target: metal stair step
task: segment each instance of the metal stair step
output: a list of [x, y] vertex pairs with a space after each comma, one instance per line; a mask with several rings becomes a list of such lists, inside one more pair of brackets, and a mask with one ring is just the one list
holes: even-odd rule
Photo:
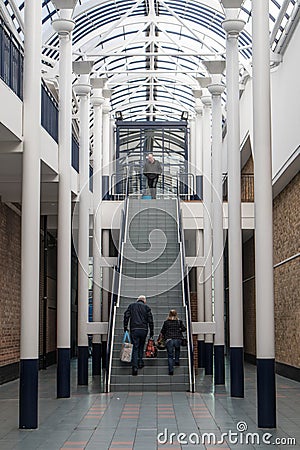
[[[151, 307], [154, 319], [154, 336], [157, 337], [170, 309], [176, 309], [184, 322], [186, 317], [186, 309], [182, 302], [182, 291], [180, 247], [178, 240], [177, 199], [159, 199], [146, 202], [141, 199], [130, 199], [128, 205], [127, 242], [123, 245], [121, 285], [121, 295], [119, 301], [119, 306], [116, 311], [111, 372], [111, 391], [150, 391], [154, 392], [173, 391], [188, 391], [189, 383], [188, 351], [186, 347], [181, 347], [180, 359], [181, 363], [180, 367], [174, 368], [174, 376], [168, 376], [167, 350], [158, 351], [157, 358], [151, 359], [144, 358], [145, 367], [138, 371], [138, 376], [134, 377], [131, 374], [131, 366], [120, 361], [120, 351], [124, 334], [123, 327], [123, 319], [124, 313], [128, 306], [139, 295], [143, 294], [147, 296], [147, 304]], [[162, 230], [166, 236], [167, 242], [162, 252], [161, 233], [152, 233], [150, 242], [150, 233], [155, 229]], [[159, 255], [155, 258], [155, 251]]]

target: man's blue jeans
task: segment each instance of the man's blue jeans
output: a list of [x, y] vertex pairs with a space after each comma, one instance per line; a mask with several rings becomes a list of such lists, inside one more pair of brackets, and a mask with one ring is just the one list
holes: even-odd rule
[[132, 368], [136, 368], [137, 369], [139, 365], [143, 364], [143, 360], [144, 350], [145, 343], [148, 332], [147, 330], [139, 329], [135, 329], [130, 332], [131, 340], [133, 345], [132, 364]]
[[175, 363], [179, 363], [181, 339], [171, 339], [166, 342], [166, 346], [168, 358], [168, 366], [169, 372], [173, 372], [173, 366], [174, 350], [175, 348]]

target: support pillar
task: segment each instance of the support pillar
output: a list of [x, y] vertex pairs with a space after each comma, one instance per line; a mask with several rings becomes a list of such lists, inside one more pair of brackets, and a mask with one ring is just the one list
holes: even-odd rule
[[216, 325], [216, 329], [214, 345], [214, 364], [215, 368], [214, 375], [216, 385], [225, 384], [225, 373], [224, 350], [225, 341], [224, 330], [224, 281], [223, 258], [224, 243], [223, 240], [223, 209], [222, 186], [222, 119], [221, 96], [225, 88], [223, 85], [218, 82], [207, 87], [212, 96], [212, 174], [213, 196], [213, 260], [214, 282], [214, 313]]
[[[201, 99], [204, 106], [203, 117], [203, 180], [204, 232], [204, 254], [205, 258], [204, 281], [205, 305], [205, 321], [210, 322], [213, 320], [212, 313], [212, 229], [211, 206], [211, 122], [211, 95], [204, 95]], [[205, 357], [205, 375], [213, 375], [213, 334], [206, 334], [204, 347]]]
[[[205, 318], [204, 309], [204, 267], [197, 267], [196, 270], [197, 278], [196, 282], [197, 290], [197, 320], [200, 322], [204, 322]], [[204, 349], [205, 345], [204, 338], [204, 334], [198, 334], [197, 341], [198, 339], [198, 368], [205, 368], [205, 351]], [[197, 256], [203, 256], [203, 230], [196, 230], [196, 240]]]
[[191, 117], [189, 121], [190, 123], [190, 142], [189, 163], [189, 167], [188, 172], [191, 174], [187, 177], [187, 181], [191, 200], [192, 198], [193, 200], [196, 194], [196, 188], [195, 184], [196, 178], [196, 124], [195, 117]]
[[227, 34], [226, 47], [226, 74], [227, 96], [227, 147], [228, 169], [228, 251], [229, 285], [229, 316], [230, 338], [230, 366], [231, 396], [244, 398], [244, 371], [243, 338], [243, 303], [242, 280], [242, 240], [241, 217], [241, 172], [240, 149], [240, 127], [239, 104], [239, 66], [238, 37], [245, 25], [244, 21], [236, 19], [226, 19], [222, 25]]
[[253, 68], [253, 117], [254, 139], [253, 143], [254, 155], [255, 216], [255, 259], [256, 293], [256, 331], [257, 353], [257, 400], [258, 426], [262, 428], [276, 428], [276, 398], [275, 373], [274, 307], [273, 276], [273, 249], [272, 172], [271, 143], [270, 78], [269, 13], [269, 0], [253, 0], [252, 4]]
[[195, 173], [196, 177], [195, 180], [196, 200], [202, 200], [203, 198], [203, 140], [203, 119], [202, 121], [203, 113], [203, 108], [200, 104], [200, 100], [196, 98], [196, 104], [195, 108], [196, 114], [196, 155], [195, 164], [196, 168]]
[[72, 38], [71, 34], [76, 23], [71, 19], [72, 13], [72, 9], [65, 10], [60, 10], [60, 18], [52, 22], [52, 26], [59, 36], [59, 140], [58, 144], [59, 174], [58, 213], [57, 248], [57, 398], [70, 398], [70, 393], [71, 322], [71, 199], [71, 163], [72, 141]]
[[[101, 249], [101, 215], [100, 208], [102, 197], [101, 158], [102, 160], [102, 105], [104, 101], [101, 87], [97, 87], [97, 82], [102, 83], [101, 79], [92, 79], [91, 81], [94, 88], [91, 100], [94, 110], [94, 139], [93, 162], [93, 213], [94, 217], [93, 234], [93, 321], [97, 322], [101, 322], [101, 269], [100, 265]], [[101, 375], [101, 360], [102, 356], [101, 335], [93, 335], [92, 362], [92, 375]]]
[[80, 169], [79, 178], [80, 182], [79, 213], [78, 246], [78, 385], [88, 385], [88, 359], [89, 355], [88, 344], [88, 337], [86, 331], [86, 324], [88, 320], [88, 284], [89, 262], [89, 115], [90, 95], [91, 87], [89, 83], [89, 73], [81, 73], [78, 84], [74, 85], [74, 90], [80, 99], [79, 107], [80, 115], [79, 167]]
[[42, 4], [33, 0], [28, 0], [25, 4], [25, 32], [26, 37], [24, 51], [24, 83], [23, 88], [24, 140], [22, 182], [21, 263], [21, 324], [20, 347], [20, 380], [19, 403], [19, 429], [36, 429], [38, 425], [38, 383], [39, 353], [39, 283], [40, 239], [40, 131], [41, 105], [41, 77], [40, 73], [41, 61], [41, 36]]
[[[103, 282], [102, 301], [102, 317], [104, 322], [108, 322], [109, 318], [109, 303], [110, 281], [110, 269], [104, 266], [102, 269]], [[102, 237], [102, 249], [103, 257], [109, 256], [110, 233], [108, 229], [104, 229]], [[103, 368], [106, 364], [106, 354], [107, 340], [107, 336], [103, 336], [102, 344], [103, 348], [103, 354], [102, 352], [103, 362]]]
[[115, 136], [115, 120], [110, 114], [110, 119], [109, 121], [110, 125], [110, 129], [109, 148], [110, 149], [109, 156], [109, 175], [111, 179], [111, 177], [114, 172], [115, 174], [117, 169], [116, 164], [116, 155]]
[[109, 186], [110, 162], [110, 122], [109, 115], [110, 111], [109, 100], [106, 98], [102, 108], [103, 118], [103, 145], [102, 149], [103, 155], [102, 178], [102, 194], [103, 200], [109, 200]]

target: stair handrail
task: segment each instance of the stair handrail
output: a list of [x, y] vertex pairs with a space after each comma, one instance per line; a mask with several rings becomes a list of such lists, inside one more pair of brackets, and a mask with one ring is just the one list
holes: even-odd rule
[[113, 284], [112, 282], [113, 290], [110, 311], [109, 319], [108, 336], [107, 342], [106, 365], [106, 392], [110, 393], [111, 372], [114, 338], [115, 330], [116, 310], [119, 305], [120, 297], [122, 271], [123, 267], [123, 259], [124, 245], [127, 229], [128, 213], [129, 197], [127, 196], [124, 202], [124, 207], [122, 213], [120, 235], [117, 265], [114, 271], [113, 276]]
[[190, 303], [188, 272], [186, 272], [185, 259], [184, 234], [182, 224], [182, 216], [180, 206], [180, 199], [181, 198], [177, 197], [177, 219], [179, 234], [179, 241], [181, 261], [181, 274], [182, 282], [183, 304], [185, 308], [186, 314], [186, 319], [188, 351], [189, 377], [190, 392], [195, 392], [195, 383], [194, 360], [193, 342], [192, 325]]

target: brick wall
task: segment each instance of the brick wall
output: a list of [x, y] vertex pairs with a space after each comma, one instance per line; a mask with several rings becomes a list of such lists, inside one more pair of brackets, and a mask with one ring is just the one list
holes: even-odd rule
[[0, 202], [0, 367], [18, 362], [20, 354], [20, 308], [21, 286], [21, 278], [20, 274], [21, 270], [21, 218], [13, 211], [4, 204]]
[[[298, 258], [281, 265], [274, 269], [275, 311], [276, 360], [285, 364], [300, 367], [300, 308], [299, 293], [300, 289], [299, 285], [300, 275], [300, 259]], [[298, 174], [280, 194], [275, 198], [273, 210], [274, 240], [274, 265], [275, 265], [300, 252], [300, 175]]]
[[[20, 346], [21, 293], [21, 217], [4, 204], [0, 202], [0, 370], [0, 384], [17, 377], [19, 372]], [[48, 271], [47, 282], [48, 286], [47, 335], [47, 354], [48, 364], [54, 362], [56, 349], [56, 247], [54, 244], [48, 252]], [[39, 329], [40, 345], [39, 354], [42, 355], [43, 347], [43, 289], [44, 285], [43, 268], [43, 241], [41, 238], [40, 267], [40, 324]]]
[[[274, 268], [275, 323], [275, 339], [276, 361], [294, 367], [300, 367], [300, 313], [299, 290], [300, 270], [299, 257]], [[280, 194], [274, 199], [273, 208], [274, 265], [279, 263], [296, 254], [300, 251], [300, 175], [298, 174]], [[245, 352], [254, 356], [256, 352], [255, 341], [255, 289], [254, 266], [254, 238], [244, 244], [243, 250], [244, 254], [243, 259], [244, 328]]]

